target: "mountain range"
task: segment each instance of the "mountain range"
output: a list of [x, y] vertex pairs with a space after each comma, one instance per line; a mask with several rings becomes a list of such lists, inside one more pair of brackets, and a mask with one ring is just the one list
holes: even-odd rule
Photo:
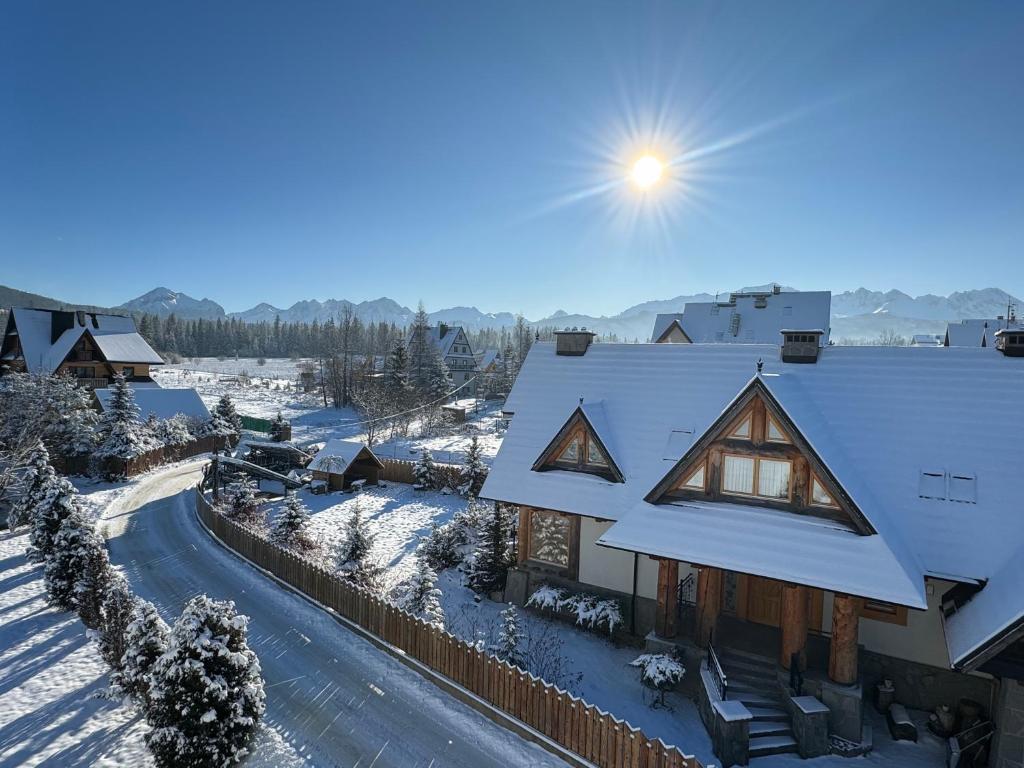
[[[887, 330], [903, 335], [944, 333], [946, 322], [969, 318], [991, 318], [1006, 314], [1008, 301], [1024, 311], [1024, 302], [997, 288], [958, 291], [946, 296], [928, 294], [915, 297], [898, 290], [878, 291], [859, 289], [832, 294], [831, 338], [836, 341], [874, 339]], [[409, 325], [415, 312], [387, 297], [355, 303], [343, 299], [303, 300], [285, 308], [263, 303], [241, 312], [227, 313], [220, 304], [209, 298], [196, 299], [186, 294], [160, 287], [127, 302], [114, 309], [165, 316], [172, 314], [184, 319], [239, 319], [245, 322], [272, 322], [278, 317], [284, 322], [322, 322], [339, 316], [347, 306], [364, 322], [392, 322], [399, 326]], [[614, 335], [623, 340], [645, 340], [649, 337], [656, 313], [681, 312], [686, 303], [714, 301], [716, 297], [705, 292], [640, 303], [612, 316], [594, 316], [560, 310], [547, 317], [530, 321], [530, 325], [542, 327], [587, 327], [603, 335]], [[463, 326], [471, 330], [509, 327], [515, 324], [515, 315], [509, 312], [485, 313], [476, 308], [459, 306], [428, 313], [431, 321]], [[0, 286], [0, 307], [21, 306], [82, 308], [61, 301]], [[764, 290], [765, 285], [740, 290]]]

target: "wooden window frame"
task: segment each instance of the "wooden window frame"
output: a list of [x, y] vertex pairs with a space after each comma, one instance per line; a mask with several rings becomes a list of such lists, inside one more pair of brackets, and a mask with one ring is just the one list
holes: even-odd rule
[[[764, 431], [764, 442], [779, 445], [793, 445], [792, 441], [788, 436], [785, 429], [779, 423], [766, 408]], [[773, 424], [782, 437], [780, 438], [771, 438], [770, 433], [771, 426]]]
[[[869, 600], [863, 597], [860, 601], [860, 617], [880, 622], [903, 626], [907, 626], [908, 608], [904, 606], [884, 603], [884, 601]], [[881, 609], [872, 606], [881, 606], [888, 605], [892, 610]]]
[[[809, 482], [807, 498], [807, 506], [820, 509], [837, 510], [842, 509], [835, 500], [835, 496], [823, 482], [819, 478], [814, 471], [809, 471]], [[814, 484], [817, 483], [822, 489], [832, 500], [831, 504], [818, 503], [814, 501]]]
[[[557, 452], [548, 465], [552, 468], [589, 474], [605, 477], [611, 473], [611, 466], [604, 450], [600, 445], [595, 446], [599, 453], [606, 458], [604, 464], [593, 464], [587, 460], [591, 438], [590, 431], [582, 425], [570, 433], [565, 441], [556, 448]], [[559, 458], [571, 442], [579, 438], [579, 450], [575, 463]]]
[[[754, 430], [755, 422], [752, 410], [748, 410], [732, 423], [726, 435], [727, 439], [747, 441], [748, 442], [754, 442]], [[737, 430], [745, 423], [748, 425], [747, 434], [743, 435], [736, 434]]]
[[[709, 473], [708, 459], [706, 457], [704, 460], [695, 465], [691, 466], [689, 474], [679, 484], [678, 489], [693, 492], [704, 492], [708, 491]], [[688, 485], [687, 482], [689, 478], [702, 471], [703, 471], [703, 481], [701, 486]]]
[[[574, 580], [578, 578], [581, 522], [579, 516], [550, 509], [521, 506], [519, 510], [519, 539], [518, 544], [519, 554], [518, 561], [521, 565]], [[531, 555], [532, 545], [531, 527], [533, 514], [538, 513], [557, 515], [568, 519], [569, 526], [568, 535], [568, 565], [550, 562], [536, 558]]]
[[[751, 498], [779, 503], [792, 503], [793, 497], [793, 490], [794, 462], [792, 458], [787, 458], [770, 456], [748, 455], [726, 451], [722, 451], [721, 468], [719, 486], [720, 494], [742, 498]], [[765, 496], [757, 493], [759, 486], [760, 464], [762, 460], [789, 464], [789, 480], [787, 497], [777, 497]], [[753, 481], [753, 493], [747, 494], [742, 492], [726, 490], [724, 486], [725, 478], [725, 459], [731, 457], [754, 460]]]

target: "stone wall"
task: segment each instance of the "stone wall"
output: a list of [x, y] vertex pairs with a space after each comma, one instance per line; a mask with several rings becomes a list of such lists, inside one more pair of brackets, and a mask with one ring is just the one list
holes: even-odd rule
[[993, 749], [991, 763], [992, 768], [1024, 768], [1024, 682], [1008, 679], [1000, 680], [994, 717], [997, 727], [997, 732]]
[[873, 704], [875, 685], [885, 678], [893, 680], [896, 692], [895, 700], [907, 707], [932, 712], [940, 704], [948, 705], [955, 711], [959, 699], [966, 698], [979, 702], [987, 715], [991, 715], [994, 703], [995, 685], [993, 679], [984, 676], [955, 672], [950, 670], [878, 654], [863, 649], [860, 655], [860, 672], [865, 694]]

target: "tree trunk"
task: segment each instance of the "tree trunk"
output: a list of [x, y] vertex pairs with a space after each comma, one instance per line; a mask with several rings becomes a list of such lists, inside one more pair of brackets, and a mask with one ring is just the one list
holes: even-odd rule
[[850, 685], [856, 682], [858, 675], [858, 623], [859, 619], [857, 599], [851, 596], [837, 593], [834, 597], [832, 623], [832, 635], [830, 644], [829, 677], [836, 684]]

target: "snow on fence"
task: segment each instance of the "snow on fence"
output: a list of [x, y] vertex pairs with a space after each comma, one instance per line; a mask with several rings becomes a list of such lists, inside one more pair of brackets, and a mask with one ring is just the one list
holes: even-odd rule
[[198, 487], [196, 493], [197, 512], [207, 527], [229, 547], [313, 599], [518, 720], [595, 765], [610, 768], [704, 768], [698, 760], [657, 739], [652, 739], [626, 722], [549, 683], [403, 611], [395, 605], [342, 580], [336, 574], [281, 547], [217, 513]]
[[[205, 436], [181, 446], [164, 446], [144, 453], [131, 459], [124, 459], [116, 457], [110, 457], [100, 460], [99, 468], [102, 473], [117, 476], [131, 477], [161, 465], [181, 460], [205, 453], [211, 453], [219, 448], [223, 448], [224, 438], [215, 436]], [[92, 467], [93, 457], [89, 455], [70, 457], [55, 456], [52, 460], [55, 467], [65, 475], [88, 475]]]
[[[417, 484], [414, 469], [415, 465], [414, 461], [393, 458], [378, 457], [384, 466], [384, 470], [380, 474], [380, 480], [410, 484]], [[461, 469], [460, 465], [435, 462], [436, 471], [447, 479], [453, 479], [448, 487], [457, 487], [458, 479], [461, 475]]]

